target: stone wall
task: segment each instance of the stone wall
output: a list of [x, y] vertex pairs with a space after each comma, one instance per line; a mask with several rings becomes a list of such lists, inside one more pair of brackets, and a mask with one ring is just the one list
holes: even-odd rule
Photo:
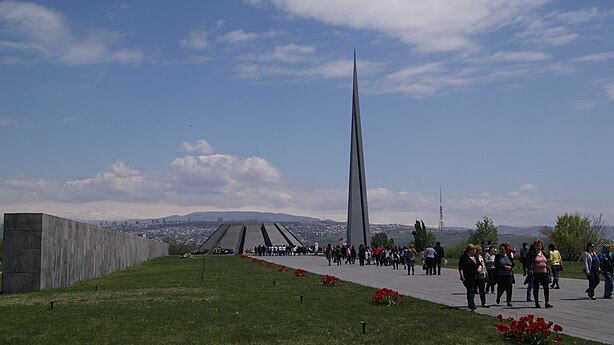
[[105, 275], [160, 256], [168, 255], [168, 244], [79, 222], [40, 213], [16, 213], [4, 215], [4, 270], [2, 280], [2, 293], [16, 293], [70, 286], [82, 281]]

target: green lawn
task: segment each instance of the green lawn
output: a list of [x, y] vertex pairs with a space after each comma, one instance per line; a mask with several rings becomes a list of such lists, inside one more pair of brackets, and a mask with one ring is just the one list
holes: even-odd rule
[[[15, 295], [0, 295], [0, 344], [297, 344], [378, 344], [394, 342], [417, 344], [433, 344], [434, 336], [440, 344], [509, 344], [494, 329], [495, 318], [407, 297], [404, 305], [388, 307], [371, 303], [371, 297], [375, 289], [342, 281], [339, 287], [322, 287], [319, 276], [312, 274], [302, 278], [295, 278], [292, 271], [282, 272], [235, 257], [207, 257], [204, 277], [201, 281], [203, 257], [182, 260], [172, 257], [163, 257], [106, 277], [89, 281], [70, 288]], [[587, 341], [565, 336], [565, 344], [597, 344]], [[366, 335], [361, 334], [361, 320], [367, 322]], [[301, 294], [305, 299], [300, 303]]]

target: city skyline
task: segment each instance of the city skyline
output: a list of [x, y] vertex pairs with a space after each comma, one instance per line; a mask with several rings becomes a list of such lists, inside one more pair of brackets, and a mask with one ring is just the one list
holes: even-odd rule
[[351, 117], [352, 55], [355, 48], [360, 78], [365, 170], [368, 180], [369, 217], [372, 223], [413, 224], [417, 218], [435, 228], [439, 220], [439, 187], [443, 190], [444, 225], [470, 228], [485, 215], [496, 223], [517, 226], [552, 225], [564, 211], [604, 216], [606, 221], [614, 224], [614, 193], [612, 156], [614, 119], [614, 4], [610, 2], [526, 1], [382, 1], [373, 7], [369, 1], [345, 1], [248, 0], [220, 2], [185, 1], [172, 7], [163, 1], [35, 2], [0, 1], [0, 158], [0, 212], [44, 212], [77, 219], [110, 219], [155, 218], [201, 211], [224, 210], [278, 212], [346, 221], [348, 196], [347, 175]]

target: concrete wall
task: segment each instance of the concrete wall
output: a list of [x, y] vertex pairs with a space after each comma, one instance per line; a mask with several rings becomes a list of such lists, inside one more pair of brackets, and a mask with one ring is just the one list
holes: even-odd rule
[[18, 213], [16, 214], [5, 214], [4, 221], [4, 268], [2, 286], [2, 293], [16, 293], [70, 286], [82, 281], [105, 275], [160, 256], [168, 255], [168, 244], [87, 224], [40, 213]]

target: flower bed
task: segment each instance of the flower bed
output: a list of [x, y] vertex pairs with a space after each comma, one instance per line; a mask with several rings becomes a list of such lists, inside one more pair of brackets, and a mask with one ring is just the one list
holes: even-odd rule
[[339, 285], [339, 280], [337, 277], [329, 275], [327, 275], [321, 279], [322, 282], [324, 286], [331, 287]]
[[[556, 342], [561, 342], [562, 338], [559, 333], [562, 329], [561, 325], [555, 324], [551, 321], [547, 322], [541, 317], [535, 318], [535, 316], [531, 314], [523, 316], [516, 320], [512, 317], [507, 318], [504, 322], [503, 317], [500, 313], [497, 317], [499, 319], [499, 323], [495, 324], [496, 330], [502, 332], [505, 338], [512, 339], [519, 343], [537, 345], [543, 345], [550, 344], [551, 341]], [[550, 329], [552, 326], [552, 332]]]
[[288, 267], [287, 267], [283, 265], [279, 265], [278, 268], [278, 272], [287, 271], [285, 272], [289, 271]]
[[377, 290], [372, 296], [372, 301], [382, 304], [386, 304], [387, 306], [396, 305], [404, 304], [404, 300], [400, 297], [398, 292], [387, 288], [383, 288]]
[[297, 269], [296, 269], [294, 273], [295, 277], [303, 277], [307, 276], [307, 274], [305, 270], [299, 268]]

